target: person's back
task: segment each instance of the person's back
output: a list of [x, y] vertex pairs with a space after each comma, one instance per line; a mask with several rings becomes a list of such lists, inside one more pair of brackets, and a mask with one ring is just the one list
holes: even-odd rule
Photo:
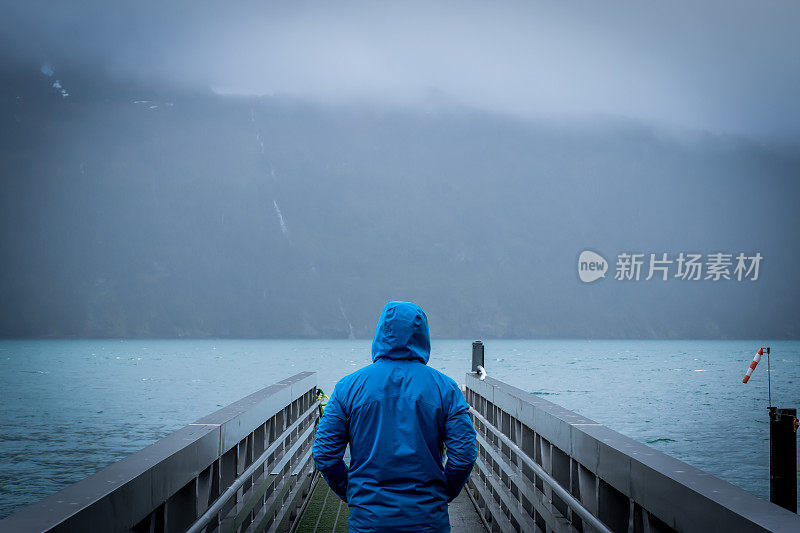
[[[373, 363], [339, 381], [325, 409], [313, 448], [315, 463], [331, 487], [350, 507], [350, 532], [389, 531], [440, 532], [449, 530], [447, 503], [460, 493], [476, 459], [475, 434], [463, 395], [453, 380], [426, 365], [430, 350], [427, 318], [418, 306], [405, 302], [389, 302], [383, 311], [372, 347]], [[341, 460], [347, 443], [350, 447], [351, 462], [348, 469]], [[443, 466], [443, 445], [447, 446], [447, 465]]]

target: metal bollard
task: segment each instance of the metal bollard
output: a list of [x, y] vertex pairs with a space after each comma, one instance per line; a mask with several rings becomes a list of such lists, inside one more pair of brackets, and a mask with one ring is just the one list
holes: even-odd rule
[[796, 409], [792, 408], [780, 409], [773, 407], [769, 407], [770, 427], [770, 501], [792, 512], [797, 513], [797, 472]]
[[479, 372], [478, 366], [485, 368], [484, 361], [484, 346], [481, 340], [477, 340], [472, 343], [472, 372]]

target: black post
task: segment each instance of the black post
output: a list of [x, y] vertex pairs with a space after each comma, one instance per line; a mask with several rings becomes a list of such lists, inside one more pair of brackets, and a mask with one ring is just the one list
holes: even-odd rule
[[485, 368], [484, 361], [484, 346], [481, 340], [477, 340], [472, 343], [472, 372], [478, 372], [478, 365]]
[[794, 408], [779, 409], [775, 407], [769, 407], [770, 425], [770, 501], [792, 512], [797, 513], [797, 469], [796, 412]]

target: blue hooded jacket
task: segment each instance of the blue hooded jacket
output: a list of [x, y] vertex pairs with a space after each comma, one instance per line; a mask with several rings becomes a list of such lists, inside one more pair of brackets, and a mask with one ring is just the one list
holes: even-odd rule
[[[343, 378], [337, 384], [321, 418], [313, 448], [315, 463], [333, 491], [350, 504], [349, 526], [351, 532], [450, 532], [447, 503], [460, 493], [476, 459], [475, 434], [463, 394], [452, 379], [426, 365], [431, 354], [427, 317], [417, 305], [406, 302], [389, 302], [383, 310], [372, 346], [372, 364]], [[348, 468], [341, 459], [349, 443], [351, 460]], [[447, 462], [443, 467], [443, 444], [446, 448]]]

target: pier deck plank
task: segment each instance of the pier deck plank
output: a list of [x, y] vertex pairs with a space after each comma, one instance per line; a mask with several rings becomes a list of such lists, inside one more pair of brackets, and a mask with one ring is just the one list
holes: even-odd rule
[[329, 487], [325, 480], [320, 476], [308, 503], [302, 515], [297, 529], [297, 533], [348, 533], [348, 519], [349, 511], [348, 507]]
[[461, 492], [448, 506], [451, 528], [451, 533], [460, 533], [485, 532], [486, 530], [478, 512], [469, 497], [465, 488]]
[[[296, 532], [301, 533], [348, 533], [348, 506], [330, 489], [325, 480], [320, 477], [300, 520]], [[482, 521], [466, 492], [462, 491], [448, 506], [452, 533], [469, 533], [485, 531]]]

